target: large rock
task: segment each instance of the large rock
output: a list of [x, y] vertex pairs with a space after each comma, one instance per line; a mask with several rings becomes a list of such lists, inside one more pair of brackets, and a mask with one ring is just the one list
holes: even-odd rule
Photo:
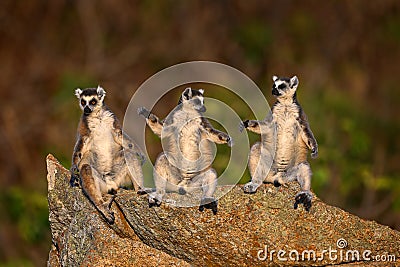
[[[400, 259], [400, 233], [375, 222], [363, 220], [340, 209], [325, 204], [315, 197], [311, 211], [307, 212], [301, 207], [297, 210], [292, 209], [294, 196], [299, 189], [297, 183], [291, 183], [286, 187], [276, 188], [271, 185], [263, 185], [255, 195], [244, 195], [241, 186], [236, 186], [220, 199], [218, 214], [214, 216], [211, 211], [199, 212], [197, 207], [189, 208], [179, 208], [166, 205], [149, 209], [146, 196], [140, 196], [131, 191], [120, 190], [112, 206], [116, 219], [115, 224], [111, 226], [107, 224], [79, 188], [70, 188], [69, 183], [69, 173], [51, 154], [47, 158], [49, 215], [52, 235], [52, 243], [48, 262], [49, 266], [216, 266], [309, 265], [317, 266], [330, 265], [359, 265], [382, 266], [399, 265], [400, 261], [393, 262], [373, 260], [377, 254], [387, 260]], [[227, 191], [227, 187], [219, 187], [217, 193]], [[267, 259], [263, 259], [267, 250]]]

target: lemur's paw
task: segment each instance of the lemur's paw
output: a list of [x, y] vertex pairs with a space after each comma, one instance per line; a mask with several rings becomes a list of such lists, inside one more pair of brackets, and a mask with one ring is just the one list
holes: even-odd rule
[[73, 165], [70, 170], [71, 175], [70, 182], [69, 182], [71, 187], [79, 186], [79, 171], [77, 166], [75, 165]]
[[311, 153], [311, 158], [315, 159], [316, 157], [317, 159], [318, 153], [318, 148], [316, 147], [314, 148], [312, 148]]
[[75, 174], [71, 173], [71, 175], [70, 182], [69, 182], [71, 187], [78, 187], [79, 185], [79, 176]]
[[239, 126], [240, 133], [241, 132], [246, 128], [252, 127], [256, 126], [256, 122], [255, 124], [254, 121], [246, 120], [242, 122], [241, 122]]
[[157, 122], [157, 117], [155, 115], [151, 114], [148, 116], [148, 120], [149, 120], [154, 123]]
[[153, 192], [153, 189], [151, 188], [141, 188], [137, 190], [137, 194], [140, 195], [151, 194], [149, 193]]
[[229, 144], [231, 141], [231, 137], [227, 134], [223, 132], [219, 133], [218, 136], [219, 140], [223, 141]]
[[242, 131], [243, 131], [244, 128], [254, 127], [258, 124], [256, 122], [249, 120], [248, 120], [241, 122], [241, 123], [239, 127], [239, 130]]
[[203, 212], [205, 208], [206, 209], [211, 209], [214, 215], [216, 215], [218, 210], [218, 201], [216, 200], [212, 197], [205, 197], [201, 199], [201, 202], [199, 207], [199, 211]]
[[108, 190], [108, 194], [115, 195], [117, 194], [117, 189], [113, 188], [112, 188]]
[[151, 201], [149, 199], [149, 208], [156, 207], [160, 207], [162, 202], [157, 200]]
[[248, 122], [248, 120], [246, 121], [241, 121], [239, 124], [239, 131], [242, 132], [243, 132], [244, 129], [248, 127], [246, 126], [245, 122]]
[[159, 207], [161, 205], [162, 201], [162, 197], [158, 196], [160, 195], [153, 194], [149, 194], [149, 198], [148, 200], [149, 204], [149, 208], [156, 206]]
[[250, 182], [246, 184], [243, 187], [243, 189], [244, 193], [251, 194], [252, 194], [256, 193], [257, 189], [260, 186], [254, 183]]
[[143, 116], [145, 118], [149, 118], [150, 113], [151, 114], [149, 110], [148, 110], [144, 107], [139, 107], [137, 111], [138, 115]]
[[234, 144], [233, 140], [229, 135], [228, 141], [227, 139], [227, 143], [228, 147], [232, 147]]
[[312, 205], [312, 201], [311, 203], [313, 197], [311, 193], [308, 191], [302, 191], [297, 194], [295, 198], [294, 209], [296, 209], [298, 208], [298, 204], [303, 204], [306, 211], [309, 211]]

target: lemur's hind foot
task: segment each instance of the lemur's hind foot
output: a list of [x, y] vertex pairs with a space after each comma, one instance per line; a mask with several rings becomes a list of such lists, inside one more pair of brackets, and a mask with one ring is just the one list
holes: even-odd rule
[[153, 191], [153, 189], [151, 188], [141, 188], [137, 190], [137, 194], [139, 195], [143, 195], [152, 193]]
[[256, 193], [259, 186], [259, 185], [252, 182], [249, 182], [243, 186], [243, 189], [244, 193], [251, 194], [252, 194]]
[[79, 187], [80, 185], [79, 181], [80, 179], [79, 174], [79, 170], [77, 166], [75, 165], [74, 164], [71, 168], [70, 173], [71, 173], [70, 182], [69, 182], [71, 187]]
[[72, 173], [71, 175], [70, 182], [69, 182], [71, 187], [79, 187], [80, 183], [79, 185], [79, 175], [75, 174]]
[[306, 211], [309, 211], [312, 205], [312, 195], [310, 192], [306, 191], [302, 191], [297, 194], [295, 198], [294, 209], [296, 209], [298, 208], [298, 204], [303, 204]]
[[205, 208], [206, 209], [211, 209], [214, 215], [216, 215], [218, 210], [218, 201], [216, 200], [212, 197], [205, 197], [201, 199], [201, 202], [199, 207], [199, 211], [203, 212]]
[[155, 206], [158, 207], [161, 205], [162, 201], [162, 197], [161, 195], [154, 192], [155, 193], [150, 193], [149, 196], [148, 203], [149, 201], [149, 206], [150, 208]]

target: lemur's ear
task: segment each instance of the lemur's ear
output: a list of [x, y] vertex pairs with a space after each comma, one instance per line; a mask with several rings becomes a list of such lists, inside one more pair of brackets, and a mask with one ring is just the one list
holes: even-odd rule
[[203, 96], [204, 92], [204, 89], [200, 89], [198, 90]]
[[106, 94], [106, 91], [99, 85], [97, 88], [97, 92], [98, 96], [101, 100], [101, 102], [104, 98]]
[[290, 85], [289, 85], [292, 89], [296, 89], [299, 83], [297, 76], [293, 76], [290, 80]]
[[82, 93], [82, 90], [79, 88], [78, 87], [75, 91], [75, 96], [79, 99]]
[[187, 87], [189, 88], [186, 88], [182, 95], [183, 97], [183, 99], [188, 100], [191, 98], [192, 98], [192, 91], [191, 87]]
[[272, 76], [273, 81], [275, 81], [279, 78], [278, 77], [274, 75], [275, 76]]

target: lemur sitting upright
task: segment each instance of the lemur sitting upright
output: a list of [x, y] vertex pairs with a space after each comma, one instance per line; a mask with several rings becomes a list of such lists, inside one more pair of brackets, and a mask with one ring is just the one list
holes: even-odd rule
[[[310, 191], [312, 174], [310, 166], [307, 160], [307, 155], [308, 149], [311, 149], [311, 158], [316, 158], [318, 154], [318, 146], [313, 134], [308, 123], [306, 115], [297, 100], [296, 95], [296, 91], [299, 82], [297, 77], [287, 78], [279, 78], [273, 75], [273, 82], [272, 93], [277, 99], [276, 103], [272, 106], [272, 111], [264, 121], [245, 120], [240, 126], [256, 133], [263, 134], [266, 139], [265, 143], [256, 142], [251, 149], [248, 164], [251, 176], [251, 182], [245, 184], [243, 189], [245, 193], [255, 193], [258, 187], [264, 182], [270, 182], [277, 186], [294, 180], [298, 181], [301, 187], [301, 192], [298, 193], [295, 198], [294, 208], [297, 209], [298, 205], [302, 203], [308, 212], [311, 206], [312, 195]], [[276, 149], [274, 158], [272, 149]], [[270, 143], [272, 139], [274, 144]], [[274, 138], [274, 131], [276, 135]]]
[[215, 215], [217, 211], [217, 202], [213, 197], [217, 183], [217, 173], [211, 166], [213, 159], [211, 142], [222, 144], [227, 143], [229, 147], [232, 143], [230, 136], [223, 132], [214, 129], [208, 120], [204, 118], [202, 113], [206, 111], [203, 95], [204, 89], [195, 90], [190, 88], [186, 88], [180, 98], [178, 105], [168, 116], [165, 121], [161, 121], [153, 114], [143, 107], [138, 109], [138, 114], [144, 116], [147, 124], [154, 133], [162, 138], [164, 152], [159, 155], [156, 160], [153, 175], [156, 188], [156, 192], [149, 194], [149, 206], [159, 206], [161, 203], [166, 190], [178, 192], [182, 194], [193, 191], [196, 188], [202, 188], [203, 194], [200, 203], [199, 210], [211, 209]]
[[110, 209], [111, 204], [114, 197], [110, 197], [108, 201], [104, 200], [102, 194], [108, 193], [115, 194], [119, 188], [133, 186], [139, 194], [144, 194], [147, 192], [143, 185], [143, 176], [141, 166], [144, 162], [144, 157], [141, 153], [139, 148], [135, 146], [129, 136], [122, 131], [120, 123], [113, 112], [105, 105], [104, 100], [106, 93], [104, 89], [99, 86], [98, 88], [76, 89], [75, 94], [79, 101], [83, 113], [80, 120], [77, 133], [77, 139], [72, 158], [71, 177], [70, 186], [75, 186], [80, 181], [83, 191], [90, 200], [106, 219], [109, 224], [114, 223], [114, 217], [113, 213]]

